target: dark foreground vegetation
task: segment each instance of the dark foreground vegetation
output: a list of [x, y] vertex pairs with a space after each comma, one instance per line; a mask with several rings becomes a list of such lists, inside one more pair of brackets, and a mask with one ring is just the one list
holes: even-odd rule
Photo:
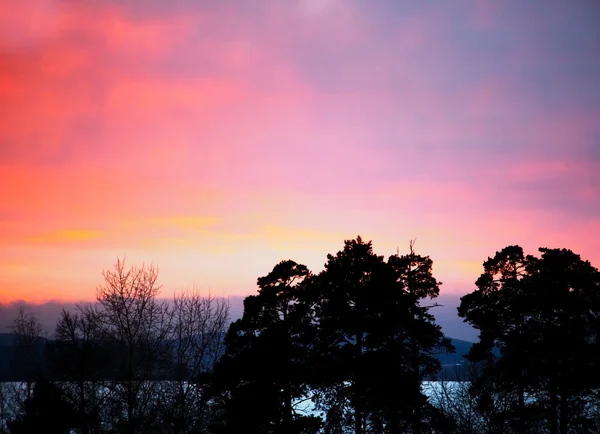
[[[481, 332], [467, 356], [470, 362], [455, 373], [465, 382], [445, 382], [439, 355], [455, 351], [450, 340], [444, 336], [431, 313], [441, 284], [432, 275], [432, 259], [417, 254], [411, 242], [408, 253], [387, 258], [374, 254], [371, 243], [358, 238], [345, 242], [343, 250], [328, 257], [323, 271], [314, 275], [307, 267], [290, 260], [278, 263], [268, 275], [258, 278], [258, 294], [245, 298], [243, 317], [230, 324], [226, 300], [191, 292], [178, 294], [169, 302], [159, 300], [158, 269], [146, 266], [127, 268], [120, 259], [113, 270], [104, 272], [104, 284], [97, 289], [97, 303], [81, 306], [74, 312], [63, 311], [51, 340], [44, 340], [38, 320], [24, 311], [12, 322], [17, 349], [9, 360], [22, 383], [0, 383], [0, 433], [250, 433], [310, 434], [425, 433], [600, 433], [600, 273], [590, 263], [566, 249], [539, 249], [539, 256], [526, 256], [519, 246], [509, 246], [485, 261], [474, 291], [462, 297], [458, 315]], [[435, 391], [425, 394], [424, 380], [437, 378]]]

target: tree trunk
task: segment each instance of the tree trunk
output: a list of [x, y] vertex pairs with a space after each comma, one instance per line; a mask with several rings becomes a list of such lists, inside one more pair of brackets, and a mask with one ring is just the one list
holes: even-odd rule
[[[415, 320], [415, 307], [418, 302], [417, 298], [413, 291], [414, 285], [414, 279], [411, 272], [408, 279], [408, 289], [411, 295], [412, 300], [410, 308], [410, 329], [409, 327], [411, 350], [411, 360], [414, 392], [413, 403], [414, 407], [412, 413], [412, 418], [411, 422], [413, 434], [421, 434], [422, 430], [421, 421], [422, 417], [421, 404], [421, 381], [419, 369], [420, 368], [419, 353], [419, 348], [416, 339]], [[411, 254], [412, 252], [412, 244], [411, 246]]]
[[558, 405], [557, 398], [557, 390], [554, 378], [551, 378], [550, 383], [550, 405], [549, 414], [550, 434], [558, 434], [557, 419], [557, 409]]
[[79, 406], [79, 412], [81, 416], [82, 430], [82, 434], [88, 434], [90, 430], [89, 423], [89, 419], [87, 409], [85, 394], [85, 384], [83, 379], [79, 379], [78, 382]]
[[413, 434], [421, 434], [422, 430], [421, 421], [422, 417], [421, 404], [421, 395], [420, 378], [419, 371], [418, 348], [416, 348], [416, 344], [413, 341], [413, 349], [412, 347], [413, 355], [412, 365], [414, 380], [413, 378], [414, 396], [414, 406], [412, 414], [412, 430]]
[[[285, 381], [284, 388], [284, 418], [283, 422], [284, 432], [292, 434], [294, 432], [293, 425], [292, 391], [291, 390], [292, 375], [291, 373], [292, 369], [291, 356], [291, 332], [289, 326], [286, 328], [285, 357], [285, 370], [284, 377]], [[283, 319], [287, 325], [288, 313], [288, 307], [286, 303], [283, 309]]]
[[357, 334], [356, 347], [355, 373], [354, 384], [354, 396], [355, 424], [355, 434], [363, 434], [363, 414], [362, 397], [361, 399], [362, 391], [360, 385], [361, 381], [360, 381], [362, 373], [358, 371], [360, 362], [361, 364], [363, 339], [362, 333], [360, 330]]
[[283, 425], [284, 423], [284, 432], [290, 434], [294, 432], [293, 427], [292, 429], [293, 423], [292, 398], [291, 394], [289, 380], [284, 387], [284, 412], [285, 410]]
[[568, 397], [563, 388], [561, 388], [560, 399], [560, 415], [559, 422], [560, 434], [567, 434], [568, 432], [569, 411], [568, 410]]
[[399, 419], [398, 414], [395, 408], [391, 411], [390, 418], [390, 431], [389, 429], [390, 434], [399, 434], [400, 432]]
[[570, 313], [569, 304], [565, 308], [562, 313], [562, 320], [563, 326], [560, 330], [561, 334], [561, 341], [565, 343], [561, 346], [565, 349], [561, 354], [558, 364], [559, 368], [559, 383], [560, 405], [559, 428], [561, 434], [567, 434], [568, 430], [569, 416], [568, 400], [569, 394], [567, 391], [567, 386], [572, 378], [569, 374], [572, 365], [569, 362], [576, 352], [575, 347], [576, 339], [570, 339], [569, 335], [578, 337], [578, 333], [573, 333], [574, 329], [574, 321]]
[[355, 397], [354, 401], [355, 415], [355, 434], [362, 434], [363, 430], [362, 431], [363, 421], [363, 416], [362, 412], [363, 412], [362, 406], [359, 401], [358, 395], [358, 391], [356, 389], [356, 384], [355, 386]]
[[518, 423], [517, 427], [519, 434], [526, 434], [525, 425], [525, 411], [524, 388], [524, 382], [522, 368], [519, 373], [518, 396]]
[[129, 434], [134, 434], [135, 432], [133, 420], [134, 416], [133, 407], [133, 387], [130, 379], [127, 383], [127, 397], [128, 395], [127, 402], [127, 425]]
[[134, 420], [134, 404], [133, 381], [133, 347], [132, 342], [129, 342], [129, 348], [127, 374], [127, 418], [128, 434], [135, 434]]

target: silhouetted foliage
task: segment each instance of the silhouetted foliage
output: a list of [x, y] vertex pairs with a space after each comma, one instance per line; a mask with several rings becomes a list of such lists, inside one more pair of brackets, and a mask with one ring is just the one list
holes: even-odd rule
[[210, 294], [204, 297], [195, 291], [184, 291], [174, 296], [171, 307], [172, 319], [172, 327], [169, 339], [171, 346], [172, 361], [168, 379], [161, 391], [161, 404], [159, 414], [163, 427], [170, 433], [196, 433], [207, 432], [208, 427], [214, 422], [214, 402], [210, 400], [208, 378], [213, 371], [215, 365], [224, 352], [223, 338], [227, 329], [229, 318], [229, 306], [226, 300], [217, 298]]
[[441, 368], [439, 361], [433, 355], [441, 352], [446, 353], [454, 351], [451, 341], [444, 337], [440, 326], [436, 325], [433, 315], [428, 311], [438, 305], [423, 305], [422, 303], [425, 299], [432, 300], [438, 296], [441, 283], [436, 280], [432, 273], [433, 262], [430, 258], [417, 255], [414, 250], [414, 243], [411, 241], [408, 255], [397, 255], [390, 257], [388, 262], [392, 267], [397, 278], [397, 282], [402, 285], [403, 296], [408, 299], [408, 321], [406, 325], [406, 331], [409, 347], [411, 383], [414, 392], [414, 398], [409, 401], [408, 405], [411, 415], [411, 427], [413, 433], [422, 433], [423, 410], [436, 413], [427, 403], [424, 396], [421, 392], [421, 384], [424, 378], [433, 377]]
[[[484, 272], [477, 282], [477, 290], [463, 297], [458, 314], [480, 331], [480, 341], [471, 348], [470, 360], [483, 362], [485, 367], [482, 375], [473, 384], [472, 389], [481, 412], [492, 411], [494, 389], [514, 393], [512, 405], [506, 412], [493, 414], [497, 422], [496, 429], [506, 427], [512, 432], [522, 433], [547, 429], [552, 434], [595, 432], [592, 423], [591, 402], [598, 389], [599, 343], [598, 339], [600, 306], [600, 274], [591, 264], [569, 250], [540, 248], [541, 257], [525, 256], [520, 246], [509, 246], [484, 262]], [[495, 357], [493, 347], [500, 349], [500, 357]]]
[[[485, 361], [489, 364], [482, 377], [475, 382], [473, 389], [477, 391], [480, 398], [478, 402], [482, 411], [490, 406], [492, 388], [493, 384], [513, 390], [515, 394], [514, 406], [495, 418], [499, 426], [509, 425], [514, 421], [517, 432], [524, 433], [528, 431], [525, 421], [525, 405], [526, 381], [531, 378], [525, 373], [530, 349], [524, 344], [527, 340], [527, 331], [526, 322], [530, 314], [530, 305], [534, 300], [524, 284], [524, 278], [528, 276], [527, 263], [522, 248], [518, 246], [508, 246], [484, 263], [484, 272], [476, 282], [478, 290], [462, 297], [458, 311], [471, 325], [480, 331], [480, 340], [472, 348], [468, 358], [473, 361]], [[493, 348], [499, 348], [502, 354], [501, 358], [496, 360]]]
[[540, 248], [541, 258], [529, 257], [530, 278], [528, 283], [539, 302], [535, 304], [531, 321], [531, 328], [535, 337], [526, 343], [537, 358], [530, 375], [536, 379], [536, 399], [547, 412], [550, 423], [550, 432], [565, 434], [574, 429], [579, 433], [598, 432], [590, 428], [586, 408], [595, 401], [593, 396], [600, 386], [598, 369], [600, 344], [598, 332], [600, 324], [600, 274], [588, 261], [584, 261], [570, 250]]
[[49, 345], [48, 351], [50, 355], [53, 375], [63, 381], [63, 390], [78, 413], [80, 432], [85, 434], [99, 431], [101, 417], [100, 380], [108, 377], [105, 360], [110, 360], [109, 352], [102, 340], [94, 319], [93, 312], [89, 309], [82, 309], [81, 312], [71, 312], [63, 310], [56, 326], [55, 335], [55, 341]]
[[27, 384], [26, 392], [28, 397], [30, 397], [34, 378], [41, 375], [44, 367], [43, 362], [43, 353], [45, 340], [42, 335], [43, 331], [42, 327], [38, 319], [32, 314], [27, 312], [21, 307], [17, 316], [13, 321], [11, 328], [13, 334], [15, 338], [16, 347], [13, 356], [12, 364], [14, 373], [20, 378], [24, 378]]
[[423, 426], [443, 419], [427, 401], [420, 388], [423, 378], [438, 371], [441, 365], [434, 357], [435, 352], [451, 350], [451, 346], [434, 322], [428, 307], [419, 305], [424, 298], [436, 298], [440, 285], [432, 275], [431, 259], [414, 254], [412, 247], [409, 256], [392, 256], [388, 262], [373, 253], [372, 244], [358, 237], [345, 242], [344, 249], [335, 255], [328, 255], [324, 271], [315, 277], [303, 266], [291, 261], [280, 262], [269, 275], [258, 279], [259, 294], [245, 298], [243, 317], [231, 325], [226, 339], [227, 351], [216, 369], [215, 384], [220, 384], [223, 413], [222, 432], [290, 433], [297, 432], [316, 432], [321, 424], [317, 417], [303, 417], [294, 410], [294, 403], [310, 398], [324, 417], [322, 429], [326, 433], [346, 432], [350, 429], [356, 433], [375, 433], [424, 432]]
[[26, 399], [22, 413], [13, 420], [8, 423], [8, 427], [11, 434], [28, 434], [37, 433], [60, 434], [68, 434], [72, 428], [76, 428], [78, 424], [77, 417], [77, 413], [73, 407], [67, 402], [61, 389], [53, 383], [44, 378], [39, 378], [35, 383], [32, 396]]
[[307, 303], [314, 312], [314, 342], [310, 361], [319, 368], [312, 374], [313, 399], [319, 408], [326, 413], [325, 432], [344, 432], [352, 427], [354, 433], [381, 432], [392, 433], [413, 431], [420, 432], [422, 424], [436, 415], [419, 388], [424, 376], [436, 372], [440, 367], [439, 362], [430, 355], [437, 350], [451, 350], [451, 345], [444, 337], [425, 306], [418, 304], [424, 298], [434, 298], [439, 291], [438, 282], [431, 276], [431, 261], [415, 254], [413, 250], [406, 256], [393, 255], [388, 262], [373, 253], [372, 242], [364, 242], [360, 236], [353, 240], [345, 241], [344, 249], [335, 255], [328, 255], [325, 270], [307, 283]]
[[[570, 250], [541, 248], [539, 256], [525, 255], [521, 246], [508, 246], [486, 260], [473, 292], [462, 297], [458, 314], [480, 332], [479, 341], [469, 348], [467, 365], [441, 368], [440, 359], [453, 364], [448, 354], [454, 348], [431, 316], [441, 284], [433, 275], [433, 260], [417, 254], [411, 241], [408, 254], [395, 253], [386, 260], [360, 237], [345, 241], [342, 251], [328, 255], [324, 270], [314, 276], [307, 267], [290, 260], [280, 262], [265, 276], [257, 279], [258, 293], [245, 298], [243, 316], [229, 325], [227, 301], [195, 292], [180, 292], [169, 302], [159, 300], [158, 270], [152, 266], [126, 268], [122, 259], [104, 277], [95, 305], [78, 306], [75, 312], [62, 311], [53, 340], [43, 339], [41, 327], [34, 316], [21, 310], [13, 323], [10, 348], [14, 367], [23, 383], [4, 383], [0, 389], [0, 432], [100, 433], [323, 434], [442, 434], [517, 433], [588, 434], [600, 432], [600, 272]], [[463, 382], [448, 382], [444, 376], [454, 369], [452, 378]], [[461, 343], [463, 355], [469, 344]], [[47, 376], [33, 379], [43, 371]]]
[[216, 381], [228, 395], [225, 405], [225, 423], [221, 425], [223, 432], [274, 433], [310, 432], [311, 427], [318, 426], [315, 419], [302, 416], [294, 408], [294, 401], [307, 393], [308, 387], [307, 367], [308, 355], [306, 337], [311, 324], [308, 312], [299, 300], [305, 279], [311, 278], [307, 267], [290, 260], [279, 262], [268, 275], [258, 279], [258, 295], [247, 297], [244, 301], [244, 315], [231, 325], [226, 338], [227, 350], [216, 370]]
[[[326, 428], [332, 432], [340, 431], [348, 424], [353, 424], [356, 433], [363, 433], [371, 413], [368, 408], [369, 393], [376, 384], [371, 378], [370, 365], [379, 358], [377, 353], [367, 354], [370, 344], [367, 340], [368, 332], [377, 330], [378, 315], [383, 308], [392, 307], [384, 302], [385, 293], [396, 285], [390, 268], [386, 267], [383, 257], [373, 254], [371, 242], [365, 244], [359, 236], [356, 240], [346, 241], [344, 249], [335, 255], [328, 254], [325, 270], [314, 279], [315, 288], [312, 293], [315, 298], [317, 331], [315, 349], [320, 373], [316, 387], [319, 392], [316, 396], [316, 403], [328, 413]], [[380, 341], [386, 340], [381, 336]]]

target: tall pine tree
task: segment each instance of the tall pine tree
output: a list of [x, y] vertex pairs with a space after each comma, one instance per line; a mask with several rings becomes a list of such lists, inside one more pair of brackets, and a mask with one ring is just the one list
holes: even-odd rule
[[232, 323], [226, 338], [227, 350], [216, 369], [216, 379], [228, 393], [228, 397], [225, 401], [225, 432], [270, 433], [292, 433], [309, 432], [318, 426], [317, 420], [297, 413], [294, 409], [294, 401], [307, 393], [307, 339], [310, 320], [298, 299], [304, 280], [311, 276], [306, 266], [288, 260], [278, 263], [269, 274], [258, 279], [259, 293], [244, 299], [244, 312], [242, 318]]
[[428, 406], [426, 398], [421, 391], [421, 382], [426, 375], [436, 372], [440, 365], [432, 356], [436, 350], [451, 350], [449, 343], [435, 324], [427, 306], [420, 306], [420, 300], [437, 296], [439, 284], [432, 274], [431, 259], [416, 255], [412, 249], [408, 255], [391, 257], [387, 263], [382, 256], [374, 254], [371, 242], [364, 242], [360, 236], [353, 240], [345, 240], [344, 249], [335, 255], [329, 255], [325, 268], [311, 283], [317, 288], [313, 293], [317, 300], [316, 317], [318, 327], [316, 348], [318, 365], [323, 379], [317, 386], [320, 392], [318, 401], [329, 409], [326, 424], [332, 433], [350, 424], [356, 434], [371, 432], [397, 433], [404, 432], [423, 432], [424, 410]]
[[[519, 246], [509, 246], [484, 262], [484, 272], [477, 282], [477, 290], [463, 297], [458, 314], [480, 331], [480, 340], [471, 350], [469, 357], [475, 361], [483, 361], [486, 365], [484, 373], [473, 385], [473, 391], [484, 403], [489, 390], [495, 387], [514, 392], [516, 398], [513, 413], [500, 415], [498, 424], [511, 426], [510, 421], [514, 420], [511, 431], [522, 433], [547, 429], [552, 434], [597, 432], [597, 426], [593, 426], [590, 403], [599, 384], [596, 366], [599, 362], [600, 296], [600, 274], [588, 261], [584, 261], [570, 250], [540, 248], [541, 257], [525, 256]], [[499, 350], [500, 356], [495, 358], [494, 348]]]

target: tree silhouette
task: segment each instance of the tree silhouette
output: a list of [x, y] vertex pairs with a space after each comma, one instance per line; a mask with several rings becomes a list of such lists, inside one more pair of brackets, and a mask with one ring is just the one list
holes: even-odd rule
[[32, 396], [25, 401], [23, 412], [13, 420], [8, 422], [8, 427], [11, 434], [26, 434], [37, 433], [60, 434], [68, 434], [72, 428], [78, 427], [77, 413], [73, 407], [69, 404], [60, 388], [53, 383], [44, 378], [39, 378], [35, 383]]
[[161, 390], [162, 404], [159, 409], [162, 423], [169, 432], [178, 433], [205, 432], [211, 422], [213, 410], [208, 394], [208, 385], [205, 379], [213, 370], [224, 349], [223, 339], [229, 322], [229, 303], [224, 299], [220, 299], [209, 293], [207, 296], [201, 296], [197, 290], [180, 292], [174, 296], [171, 307], [172, 319], [172, 328], [169, 338], [172, 348], [168, 381]]
[[444, 337], [440, 326], [436, 324], [433, 315], [428, 311], [432, 308], [437, 307], [437, 304], [423, 305], [422, 301], [435, 299], [439, 294], [441, 282], [437, 281], [432, 272], [433, 262], [430, 258], [417, 255], [414, 250], [414, 241], [410, 242], [408, 254], [400, 256], [399, 254], [390, 257], [388, 262], [394, 270], [398, 282], [401, 286], [408, 305], [408, 317], [406, 333], [409, 345], [410, 371], [412, 378], [410, 382], [413, 391], [411, 398], [408, 402], [411, 414], [411, 427], [413, 433], [420, 434], [422, 430], [423, 409], [431, 409], [421, 391], [421, 383], [425, 377], [430, 377], [437, 373], [441, 367], [440, 362], [435, 358], [435, 354], [441, 352], [453, 352], [454, 350], [450, 340]]
[[61, 388], [79, 414], [79, 428], [81, 433], [85, 434], [98, 431], [101, 421], [101, 381], [107, 369], [103, 365], [107, 359], [106, 348], [102, 344], [100, 335], [90, 311], [72, 312], [63, 310], [56, 326], [55, 333], [55, 341], [49, 345], [52, 371], [55, 377], [63, 381]]
[[[433, 260], [416, 253], [412, 241], [406, 254], [395, 253], [386, 260], [374, 253], [372, 244], [359, 237], [345, 241], [341, 251], [328, 255], [323, 271], [314, 276], [307, 267], [287, 259], [275, 265], [270, 273], [257, 279], [258, 293], [245, 299], [243, 317], [229, 325], [226, 301], [183, 291], [170, 304], [159, 300], [158, 270], [151, 266], [126, 268], [120, 259], [113, 270], [104, 272], [104, 284], [97, 289], [97, 304], [78, 307], [76, 313], [63, 311], [52, 342], [42, 338], [38, 320], [21, 310], [12, 327], [19, 358], [15, 360], [33, 387], [11, 393], [13, 404], [8, 403], [4, 387], [0, 388], [0, 431], [33, 432], [214, 433], [289, 434], [505, 433], [593, 434], [600, 430], [600, 272], [571, 250], [540, 248], [538, 256], [525, 255], [521, 246], [508, 246], [486, 260], [473, 292], [462, 297], [457, 313], [479, 331], [479, 340], [468, 353], [468, 383], [459, 388], [443, 382], [431, 402], [423, 391], [423, 380], [435, 378], [440, 368], [439, 353], [453, 350], [431, 313], [442, 284], [433, 276]], [[53, 365], [30, 364], [42, 359], [42, 343]], [[32, 375], [49, 366], [51, 376], [34, 381]]]
[[97, 288], [97, 304], [87, 309], [99, 336], [110, 349], [111, 359], [107, 361], [112, 369], [112, 382], [106, 386], [112, 391], [109, 396], [115, 425], [121, 433], [136, 434], [142, 432], [149, 432], [158, 415], [156, 398], [160, 383], [154, 380], [165, 372], [172, 355], [169, 339], [171, 330], [172, 316], [166, 303], [158, 300], [161, 288], [157, 283], [159, 270], [153, 266], [130, 267], [126, 268], [124, 260], [118, 259], [113, 270], [107, 270], [103, 272], [105, 283]]
[[388, 262], [373, 253], [372, 242], [364, 242], [359, 235], [355, 240], [345, 240], [344, 249], [335, 255], [329, 255], [324, 271], [311, 281], [318, 329], [315, 346], [319, 371], [319, 381], [314, 384], [320, 392], [316, 397], [318, 403], [327, 410], [327, 427], [332, 432], [343, 429], [344, 425], [352, 424], [354, 433], [379, 432], [396, 433], [410, 431], [421, 432], [423, 409], [429, 405], [421, 390], [421, 381], [424, 375], [436, 372], [440, 365], [431, 355], [437, 349], [451, 350], [449, 342], [444, 339], [439, 327], [435, 325], [427, 307], [418, 305], [421, 299], [435, 297], [439, 291], [438, 282], [431, 276], [431, 259], [417, 256], [412, 249], [409, 255], [392, 257]]
[[30, 399], [32, 391], [33, 380], [42, 373], [43, 368], [42, 363], [43, 346], [44, 340], [42, 335], [43, 329], [41, 324], [36, 316], [27, 312], [21, 306], [17, 316], [10, 327], [16, 339], [16, 351], [14, 352], [13, 369], [19, 379], [26, 379], [26, 396]]
[[[474, 389], [480, 392], [482, 406], [489, 398], [485, 392], [491, 390], [491, 385], [499, 382], [491, 377], [497, 376], [502, 379], [500, 384], [516, 391], [516, 408], [511, 412], [505, 414], [505, 420], [516, 421], [517, 432], [524, 434], [528, 429], [525, 423], [525, 399], [527, 375], [526, 366], [530, 353], [526, 344], [527, 322], [531, 315], [531, 304], [534, 300], [530, 290], [524, 286], [524, 278], [529, 275], [528, 260], [520, 246], [508, 246], [495, 254], [494, 258], [489, 258], [483, 263], [484, 271], [476, 282], [477, 290], [462, 297], [457, 313], [481, 333], [479, 340], [472, 348], [468, 356], [471, 361], [488, 362], [488, 368]], [[499, 360], [495, 359], [494, 348], [498, 348], [503, 355]], [[499, 420], [499, 424], [506, 423]]]
[[[519, 246], [509, 246], [484, 263], [484, 272], [477, 282], [477, 290], [463, 297], [458, 314], [480, 331], [480, 340], [472, 349], [469, 357], [473, 360], [485, 362], [484, 374], [473, 384], [472, 390], [479, 398], [480, 406], [490, 406], [490, 391], [498, 387], [516, 392], [515, 412], [509, 412], [498, 420], [498, 426], [504, 425], [516, 415], [513, 431], [522, 433], [540, 429], [540, 419], [544, 414], [550, 434], [567, 434], [571, 426], [578, 433], [593, 432], [589, 404], [599, 384], [596, 366], [600, 362], [598, 337], [600, 310], [600, 276], [597, 270], [570, 250], [540, 248], [541, 257], [525, 256]], [[494, 356], [493, 347], [499, 348], [500, 357]], [[526, 395], [535, 398], [527, 404]]]
[[230, 397], [225, 402], [226, 432], [286, 433], [305, 432], [317, 425], [315, 420], [308, 420], [295, 412], [293, 405], [294, 400], [306, 394], [307, 351], [306, 338], [310, 320], [299, 299], [304, 280], [311, 276], [306, 266], [288, 260], [278, 263], [269, 274], [257, 280], [259, 288], [257, 295], [247, 297], [244, 301], [244, 312], [242, 318], [231, 324], [226, 340], [227, 350], [216, 370], [216, 380], [229, 389]]
[[329, 408], [327, 424], [333, 430], [332, 423], [344, 424], [351, 421], [355, 433], [360, 434], [364, 432], [369, 414], [367, 406], [367, 392], [373, 382], [368, 380], [370, 374], [367, 360], [374, 361], [376, 357], [366, 354], [368, 348], [366, 340], [372, 324], [368, 323], [374, 319], [384, 306], [382, 294], [388, 288], [395, 286], [394, 277], [381, 256], [374, 255], [371, 242], [364, 243], [360, 236], [353, 240], [345, 241], [343, 250], [334, 255], [328, 254], [325, 269], [312, 283], [317, 288], [313, 293], [317, 300], [316, 310], [318, 326], [316, 349], [320, 371], [319, 387], [321, 392], [317, 402]]
[[531, 277], [528, 283], [536, 295], [538, 302], [534, 306], [534, 324], [539, 332], [534, 340], [527, 343], [537, 355], [534, 373], [543, 392], [538, 398], [543, 403], [545, 397], [549, 399], [547, 409], [551, 433], [567, 434], [572, 427], [579, 433], [596, 432], [590, 426], [589, 407], [595, 400], [593, 396], [600, 384], [597, 368], [600, 364], [599, 352], [600, 346], [598, 331], [600, 323], [600, 273], [587, 261], [583, 261], [580, 256], [567, 249], [554, 249], [540, 248], [541, 258], [531, 257], [529, 263]]

